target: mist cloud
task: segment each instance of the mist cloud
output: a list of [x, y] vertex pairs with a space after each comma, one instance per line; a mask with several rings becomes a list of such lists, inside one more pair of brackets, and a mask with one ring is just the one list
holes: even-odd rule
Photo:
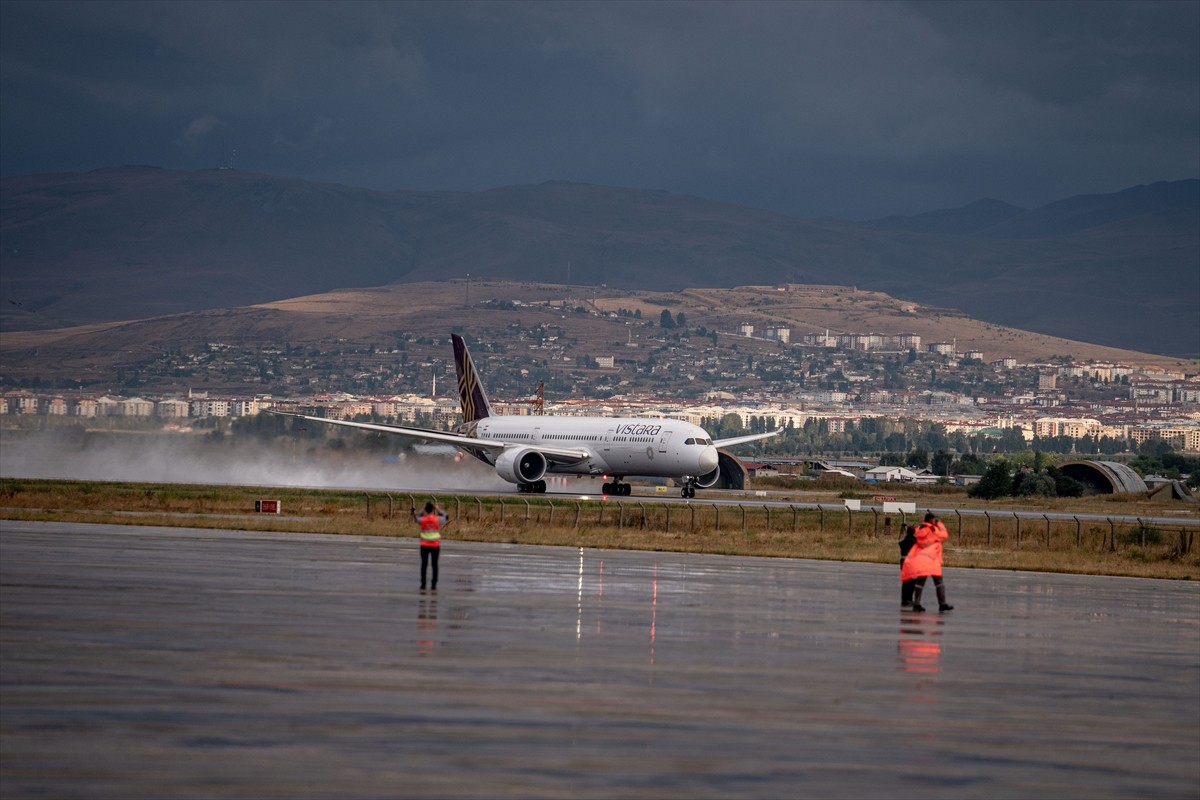
[[349, 450], [333, 453], [326, 449], [283, 440], [213, 444], [200, 435], [84, 434], [71, 430], [5, 434], [0, 452], [0, 477], [27, 478], [317, 488], [368, 489], [386, 492], [421, 491], [508, 491], [513, 487], [498, 477], [493, 469], [468, 457], [402, 455], [394, 459]]

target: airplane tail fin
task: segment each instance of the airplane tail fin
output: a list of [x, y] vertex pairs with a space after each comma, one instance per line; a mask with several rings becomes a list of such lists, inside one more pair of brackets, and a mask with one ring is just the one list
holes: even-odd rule
[[476, 421], [492, 415], [487, 396], [462, 337], [456, 334], [451, 334], [457, 375], [461, 408], [464, 422]]

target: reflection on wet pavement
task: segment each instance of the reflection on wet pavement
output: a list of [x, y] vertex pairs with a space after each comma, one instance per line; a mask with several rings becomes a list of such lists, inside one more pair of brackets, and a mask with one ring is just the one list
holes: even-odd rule
[[900, 612], [894, 566], [445, 542], [438, 592], [419, 592], [414, 540], [3, 522], [0, 532], [0, 791], [4, 796], [309, 797], [766, 797], [1197, 796], [1200, 779], [1200, 586], [1194, 583], [947, 569], [956, 609], [948, 614]]

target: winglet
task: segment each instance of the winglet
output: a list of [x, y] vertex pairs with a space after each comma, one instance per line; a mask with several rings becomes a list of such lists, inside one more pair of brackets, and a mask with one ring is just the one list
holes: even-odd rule
[[462, 337], [456, 334], [451, 334], [458, 381], [461, 408], [464, 422], [476, 421], [492, 415], [486, 393], [483, 387]]

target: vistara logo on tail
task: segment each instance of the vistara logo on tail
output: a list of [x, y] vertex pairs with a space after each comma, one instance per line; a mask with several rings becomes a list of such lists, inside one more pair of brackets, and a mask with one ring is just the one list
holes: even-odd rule
[[472, 422], [491, 416], [488, 400], [463, 339], [455, 333], [451, 335], [457, 373], [461, 408], [464, 422]]

